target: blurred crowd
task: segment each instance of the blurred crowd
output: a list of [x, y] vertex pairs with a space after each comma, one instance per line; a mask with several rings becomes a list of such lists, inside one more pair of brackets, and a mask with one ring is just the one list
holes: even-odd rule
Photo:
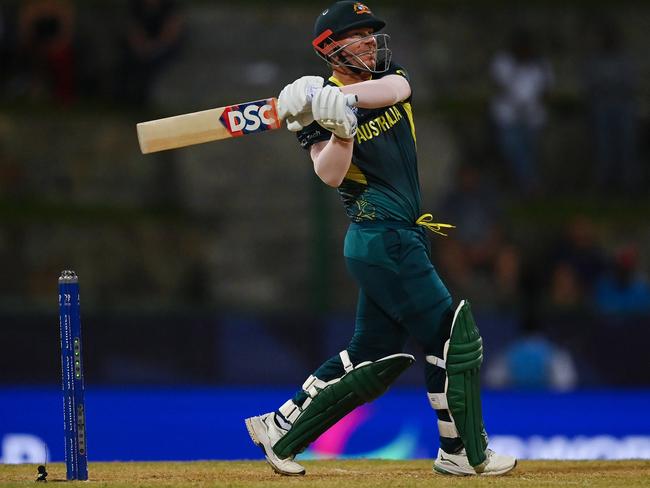
[[[622, 228], [610, 219], [597, 219], [598, 204], [589, 211], [569, 207], [552, 221], [526, 233], [527, 223], [521, 220], [535, 215], [514, 216], [513, 207], [530, 200], [550, 202], [561, 195], [543, 175], [545, 129], [553, 109], [552, 98], [555, 77], [552, 62], [542, 53], [531, 30], [517, 28], [512, 32], [504, 49], [494, 54], [489, 70], [494, 89], [490, 104], [491, 140], [496, 156], [481, 163], [465, 162], [458, 169], [454, 186], [441, 203], [439, 213], [459, 227], [449, 239], [437, 243], [439, 266], [455, 296], [471, 297], [479, 307], [515, 312], [514, 335], [502, 349], [497, 359], [489, 364], [487, 383], [493, 387], [548, 387], [568, 390], [580, 382], [578, 369], [570, 351], [553, 341], [547, 332], [548, 315], [597, 317], [590, 332], [596, 333], [602, 318], [631, 319], [650, 316], [650, 253], [650, 229], [647, 218], [640, 218], [640, 226]], [[623, 34], [614, 21], [598, 21], [591, 33], [591, 48], [583, 63], [581, 77], [585, 117], [588, 127], [590, 147], [584, 148], [583, 156], [593, 161], [593, 169], [580, 180], [581, 185], [571, 190], [574, 195], [602, 199], [621, 198], [630, 202], [647, 201], [650, 164], [639, 155], [639, 92], [635, 62], [626, 51]], [[553, 206], [542, 207], [548, 217], [554, 214]]]
[[[517, 236], [505, 230], [503, 209], [496, 204], [497, 199], [476, 168], [470, 166], [461, 168], [458, 189], [450, 194], [440, 211], [459, 227], [448, 239], [437, 241], [436, 253], [438, 266], [455, 297], [469, 297], [478, 309], [513, 316], [514, 325], [498, 359], [488, 371], [487, 382], [494, 387], [550, 387], [561, 389], [575, 387], [580, 379], [570, 351], [553, 342], [552, 335], [561, 343], [569, 335], [566, 330], [550, 331], [548, 326], [558, 317], [563, 317], [565, 327], [575, 327], [586, 318], [592, 322], [586, 327], [582, 327], [583, 342], [598, 335], [601, 327], [621, 323], [616, 332], [625, 335], [635, 329], [627, 325], [644, 326], [650, 316], [650, 280], [648, 276], [648, 256], [640, 251], [647, 248], [648, 230], [617, 235], [607, 224], [601, 225], [590, 215], [577, 214], [560, 226], [550, 226], [549, 233], [534, 232], [538, 242], [531, 243], [525, 236]], [[607, 351], [607, 344], [601, 344], [603, 352]]]
[[526, 236], [514, 236], [504, 228], [504, 222], [509, 221], [496, 191], [482, 178], [479, 170], [471, 165], [460, 168], [457, 188], [447, 196], [439, 212], [458, 227], [448, 239], [437, 241], [437, 250], [440, 266], [450, 285], [462, 295], [476, 297], [474, 301], [504, 310], [531, 304], [543, 304], [542, 308], [566, 310], [594, 310], [602, 314], [642, 314], [650, 312], [650, 282], [647, 275], [648, 257], [641, 253], [649, 229], [640, 229], [619, 235], [609, 235], [614, 232], [608, 224], [599, 225], [591, 216], [578, 213], [568, 219], [563, 226], [550, 225], [547, 233], [534, 243], [527, 242]]
[[[642, 168], [638, 158], [638, 75], [634, 60], [626, 51], [623, 33], [613, 20], [602, 20], [592, 27], [590, 49], [583, 62], [581, 77], [583, 99], [592, 141], [593, 177], [585, 176], [584, 183], [605, 194], [647, 194], [647, 167]], [[495, 139], [500, 158], [506, 167], [511, 188], [516, 188], [521, 195], [528, 196], [551, 191], [544, 184], [544, 178], [540, 172], [544, 132], [548, 119], [548, 103], [554, 87], [554, 73], [552, 63], [543, 55], [531, 31], [520, 28], [512, 33], [506, 48], [495, 55], [490, 67], [490, 75], [494, 83], [495, 91], [490, 107]]]
[[82, 98], [102, 98], [117, 102], [125, 106], [143, 106], [148, 104], [152, 86], [160, 72], [177, 53], [182, 42], [184, 27], [183, 16], [174, 0], [131, 0], [116, 5], [115, 9], [123, 19], [107, 41], [111, 59], [109, 67], [99, 67], [95, 58], [97, 54], [84, 32], [75, 2], [68, 0], [28, 0], [0, 7], [0, 78], [4, 100], [20, 102], [51, 102], [67, 106]]
[[[555, 59], [545, 52], [544, 32], [525, 26], [515, 26], [484, 67], [482, 80], [489, 89], [489, 97], [471, 117], [487, 120], [482, 129], [486, 143], [455, 161], [448, 191], [437, 200], [435, 211], [441, 220], [457, 226], [447, 239], [434, 239], [435, 263], [456, 298], [468, 297], [480, 311], [514, 317], [512, 333], [488, 369], [486, 378], [492, 387], [512, 386], [570, 388], [580, 383], [583, 372], [573, 357], [576, 350], [562, 343], [562, 335], [548, 331], [554, 316], [596, 318], [594, 328], [603, 321], [650, 316], [650, 225], [642, 209], [648, 207], [650, 168], [646, 118], [639, 109], [642, 82], [636, 57], [628, 48], [625, 28], [606, 16], [584, 33], [586, 48], [581, 52], [573, 110], [578, 112], [583, 135], [578, 136], [581, 170], [561, 163], [560, 175], [549, 176], [548, 169], [567, 147], [577, 145], [575, 136], [562, 134], [549, 151], [548, 135], [565, 103], [557, 89], [559, 82]], [[173, 0], [128, 0], [116, 7], [120, 18], [100, 49], [86, 35], [93, 24], [83, 21], [84, 11], [72, 0], [27, 0], [0, 5], [0, 102], [6, 105], [45, 103], [67, 108], [98, 100], [121, 107], [145, 109], [156, 102], [150, 97], [159, 78], [181, 55], [189, 30], [185, 6]], [[199, 299], [206, 306], [213, 300], [211, 274], [195, 255], [191, 259], [193, 286], [203, 290]], [[140, 284], [153, 282], [144, 269], [138, 272]], [[621, 214], [607, 210], [610, 200], [619, 203]], [[98, 49], [110, 53], [98, 63]], [[7, 177], [0, 159], [0, 179]], [[115, 288], [106, 283], [106, 294]], [[205, 244], [203, 235], [195, 238]]]

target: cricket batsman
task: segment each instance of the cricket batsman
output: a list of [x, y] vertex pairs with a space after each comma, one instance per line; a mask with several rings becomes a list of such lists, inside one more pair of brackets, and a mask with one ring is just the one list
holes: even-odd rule
[[312, 46], [333, 72], [327, 81], [317, 76], [304, 76], [283, 88], [278, 98], [278, 113], [311, 156], [316, 174], [326, 184], [336, 188], [351, 222], [344, 241], [344, 255], [348, 269], [360, 288], [353, 336], [346, 349], [323, 363], [304, 383], [294, 396], [275, 411], [245, 420], [252, 441], [263, 449], [267, 461], [278, 474], [303, 475], [305, 470], [294, 457], [353, 409], [380, 396], [414, 361], [414, 357], [402, 352], [410, 335], [425, 353], [425, 377], [429, 400], [437, 415], [441, 446], [433, 467], [435, 472], [453, 475], [501, 475], [516, 467], [516, 459], [490, 451], [482, 417], [479, 376], [482, 359], [482, 341], [467, 300], [455, 304], [432, 264], [427, 229], [440, 234], [450, 225], [433, 223], [431, 214], [422, 214], [416, 150], [416, 134], [411, 103], [412, 90], [407, 71], [393, 60], [388, 45], [389, 36], [380, 32], [386, 24], [361, 2], [339, 1], [323, 11], [316, 19]]

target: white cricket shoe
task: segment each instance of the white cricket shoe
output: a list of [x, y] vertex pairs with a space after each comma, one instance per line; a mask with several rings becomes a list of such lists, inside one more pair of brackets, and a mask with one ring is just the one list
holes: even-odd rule
[[514, 469], [517, 463], [516, 458], [510, 456], [498, 454], [488, 448], [486, 452], [487, 460], [475, 469], [469, 464], [465, 449], [456, 454], [449, 454], [439, 448], [437, 459], [435, 460], [433, 468], [435, 472], [443, 474], [463, 476], [476, 475], [502, 475]]
[[246, 426], [249, 434], [253, 442], [257, 445], [261, 447], [264, 452], [267, 461], [276, 472], [282, 475], [292, 476], [305, 475], [305, 468], [294, 461], [294, 455], [284, 459], [279, 458], [274, 452], [272, 447], [286, 432], [279, 428], [274, 421], [274, 412], [258, 416], [252, 417], [245, 419]]

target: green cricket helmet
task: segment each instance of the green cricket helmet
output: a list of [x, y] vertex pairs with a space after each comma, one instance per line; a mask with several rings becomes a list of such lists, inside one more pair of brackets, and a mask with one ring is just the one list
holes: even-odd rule
[[[340, 67], [344, 66], [354, 72], [366, 71], [372, 73], [382, 73], [389, 69], [391, 57], [391, 52], [388, 45], [389, 35], [376, 33], [387, 24], [376, 16], [372, 12], [364, 3], [352, 1], [339, 1], [323, 11], [316, 19], [314, 27], [314, 37], [312, 44], [317, 54], [329, 64], [335, 67]], [[375, 57], [374, 62], [366, 63], [358, 56], [363, 53], [353, 54], [347, 49], [355, 43], [366, 42], [371, 36], [375, 41], [374, 53]], [[337, 41], [347, 32], [363, 28], [372, 28], [372, 34], [355, 40], [346, 44], [342, 44]]]

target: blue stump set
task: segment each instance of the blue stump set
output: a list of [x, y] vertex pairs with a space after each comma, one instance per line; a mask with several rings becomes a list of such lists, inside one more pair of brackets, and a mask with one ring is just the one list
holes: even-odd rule
[[66, 476], [68, 480], [88, 480], [87, 462], [84, 389], [79, 291], [79, 285], [77, 276], [74, 271], [65, 270], [58, 279], [59, 295], [59, 312], [61, 347], [63, 404], [64, 414], [65, 446]]

